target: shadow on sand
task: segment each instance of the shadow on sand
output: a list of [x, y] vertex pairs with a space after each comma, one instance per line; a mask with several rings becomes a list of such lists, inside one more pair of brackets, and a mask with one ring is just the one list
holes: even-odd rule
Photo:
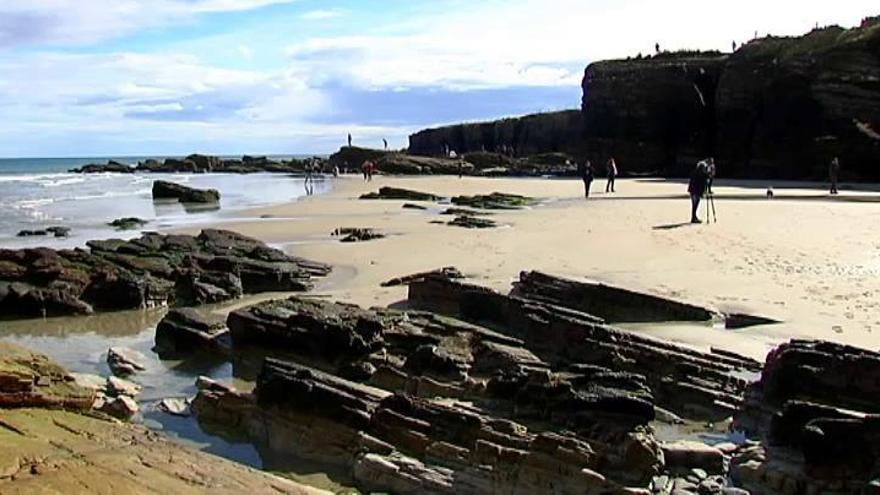
[[695, 224], [690, 222], [684, 222], [680, 223], [662, 225], [658, 225], [651, 228], [654, 230], [673, 230], [699, 224]]

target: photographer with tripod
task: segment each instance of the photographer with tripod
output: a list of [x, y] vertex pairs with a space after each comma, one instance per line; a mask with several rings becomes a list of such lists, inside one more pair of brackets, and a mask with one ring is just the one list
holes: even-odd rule
[[[711, 191], [709, 191], [710, 180], [714, 178], [710, 166], [710, 159], [698, 162], [689, 180], [688, 189], [691, 201], [691, 223], [697, 224], [702, 223], [697, 214], [700, 202], [705, 194], [714, 214], [714, 203]], [[707, 206], [707, 220], [709, 211]]]

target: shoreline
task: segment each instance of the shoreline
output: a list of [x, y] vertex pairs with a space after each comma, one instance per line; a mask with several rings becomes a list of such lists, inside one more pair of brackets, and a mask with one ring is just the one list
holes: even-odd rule
[[[655, 179], [618, 179], [618, 193], [612, 196], [598, 191], [605, 181], [593, 183], [594, 199], [583, 201], [581, 181], [524, 178], [380, 177], [366, 184], [357, 176], [346, 176], [334, 181], [330, 192], [283, 204], [246, 210], [247, 215], [272, 219], [219, 221], [205, 226], [230, 229], [282, 248], [289, 253], [344, 268], [348, 274], [330, 286], [319, 287], [316, 293], [331, 299], [355, 303], [365, 307], [391, 305], [406, 299], [406, 287], [380, 288], [380, 283], [394, 277], [454, 265], [477, 283], [504, 291], [521, 270], [537, 270], [575, 279], [592, 279], [733, 312], [746, 312], [781, 320], [780, 324], [734, 330], [671, 324], [635, 328], [658, 337], [704, 349], [714, 345], [761, 360], [772, 347], [793, 337], [818, 338], [872, 349], [874, 325], [872, 294], [880, 292], [880, 284], [869, 277], [880, 269], [870, 265], [875, 246], [870, 242], [870, 230], [880, 226], [880, 207], [869, 193], [849, 191], [831, 201], [817, 189], [802, 188], [810, 183], [782, 183], [784, 192], [769, 202], [759, 181], [748, 183], [719, 181], [715, 191], [720, 223], [695, 227], [680, 223], [687, 218], [687, 202], [681, 182]], [[355, 198], [384, 186], [402, 187], [446, 196], [498, 192], [521, 194], [540, 198], [540, 204], [524, 210], [498, 211], [491, 217], [504, 228], [472, 230], [428, 223], [451, 218], [439, 215], [442, 206], [423, 203], [427, 211], [402, 209], [403, 201], [363, 201]], [[373, 227], [389, 235], [384, 239], [358, 243], [341, 243], [329, 234], [338, 227]], [[797, 216], [813, 223], [789, 221]], [[191, 233], [195, 227], [170, 231]], [[815, 234], [825, 231], [836, 233], [823, 237]]]

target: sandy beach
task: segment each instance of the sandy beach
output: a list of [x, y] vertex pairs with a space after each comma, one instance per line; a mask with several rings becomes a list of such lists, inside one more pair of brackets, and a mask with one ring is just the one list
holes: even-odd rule
[[[335, 180], [332, 192], [281, 205], [246, 212], [260, 221], [228, 222], [217, 225], [281, 246], [290, 253], [332, 264], [337, 271], [318, 291], [334, 299], [369, 306], [393, 304], [406, 298], [406, 287], [382, 288], [379, 283], [394, 277], [445, 266], [458, 266], [473, 282], [506, 291], [521, 270], [537, 270], [577, 279], [592, 279], [711, 306], [720, 310], [746, 312], [776, 319], [784, 323], [733, 331], [696, 325], [640, 325], [635, 329], [700, 348], [721, 347], [761, 359], [772, 346], [793, 337], [813, 337], [874, 349], [878, 346], [873, 330], [880, 327], [875, 311], [879, 287], [877, 254], [880, 244], [873, 236], [880, 224], [880, 206], [870, 193], [850, 191], [831, 199], [819, 184], [776, 184], [775, 200], [765, 199], [766, 183], [716, 184], [717, 224], [685, 225], [689, 211], [683, 182], [644, 179], [618, 180], [617, 194], [604, 194], [604, 180], [593, 184], [593, 197], [585, 201], [580, 180], [454, 178], [450, 177], [410, 178], [378, 177], [369, 184], [352, 175]], [[451, 218], [438, 214], [445, 206], [425, 202], [426, 210], [402, 209], [403, 201], [363, 201], [358, 196], [383, 186], [402, 187], [447, 196], [498, 191], [537, 197], [542, 203], [526, 210], [497, 212], [492, 218], [504, 226], [494, 229], [472, 230], [430, 223]], [[384, 239], [360, 243], [342, 243], [329, 235], [337, 227], [374, 227], [390, 235]]]

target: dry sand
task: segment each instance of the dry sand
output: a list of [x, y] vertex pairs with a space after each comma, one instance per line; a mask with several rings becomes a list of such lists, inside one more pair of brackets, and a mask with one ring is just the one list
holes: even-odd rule
[[[379, 177], [368, 184], [353, 176], [336, 179], [332, 192], [288, 204], [247, 212], [254, 217], [271, 216], [257, 221], [227, 221], [219, 225], [281, 246], [290, 253], [332, 264], [338, 271], [318, 292], [365, 306], [386, 305], [406, 299], [406, 288], [380, 288], [379, 283], [393, 277], [446, 266], [457, 266], [477, 283], [506, 291], [521, 270], [537, 270], [568, 277], [598, 280], [711, 306], [726, 311], [742, 311], [782, 320], [782, 324], [732, 331], [697, 325], [640, 325], [637, 330], [702, 348], [712, 345], [762, 358], [770, 346], [793, 337], [810, 337], [838, 341], [873, 349], [880, 347], [880, 315], [876, 310], [880, 287], [878, 255], [880, 251], [880, 205], [875, 194], [846, 191], [833, 200], [819, 186], [775, 184], [776, 199], [765, 199], [765, 183], [716, 184], [717, 224], [683, 225], [690, 213], [683, 182], [653, 180], [618, 180], [616, 195], [603, 194], [604, 180], [593, 184], [594, 197], [585, 201], [580, 180], [454, 178], [450, 177], [410, 178]], [[447, 220], [436, 204], [425, 203], [427, 211], [402, 209], [403, 201], [361, 201], [356, 197], [381, 186], [404, 187], [446, 196], [500, 191], [542, 198], [541, 205], [522, 211], [500, 212], [491, 217], [505, 226], [486, 230], [472, 230], [428, 223], [433, 220]], [[329, 236], [336, 227], [374, 227], [391, 235], [384, 240], [347, 244]]]

